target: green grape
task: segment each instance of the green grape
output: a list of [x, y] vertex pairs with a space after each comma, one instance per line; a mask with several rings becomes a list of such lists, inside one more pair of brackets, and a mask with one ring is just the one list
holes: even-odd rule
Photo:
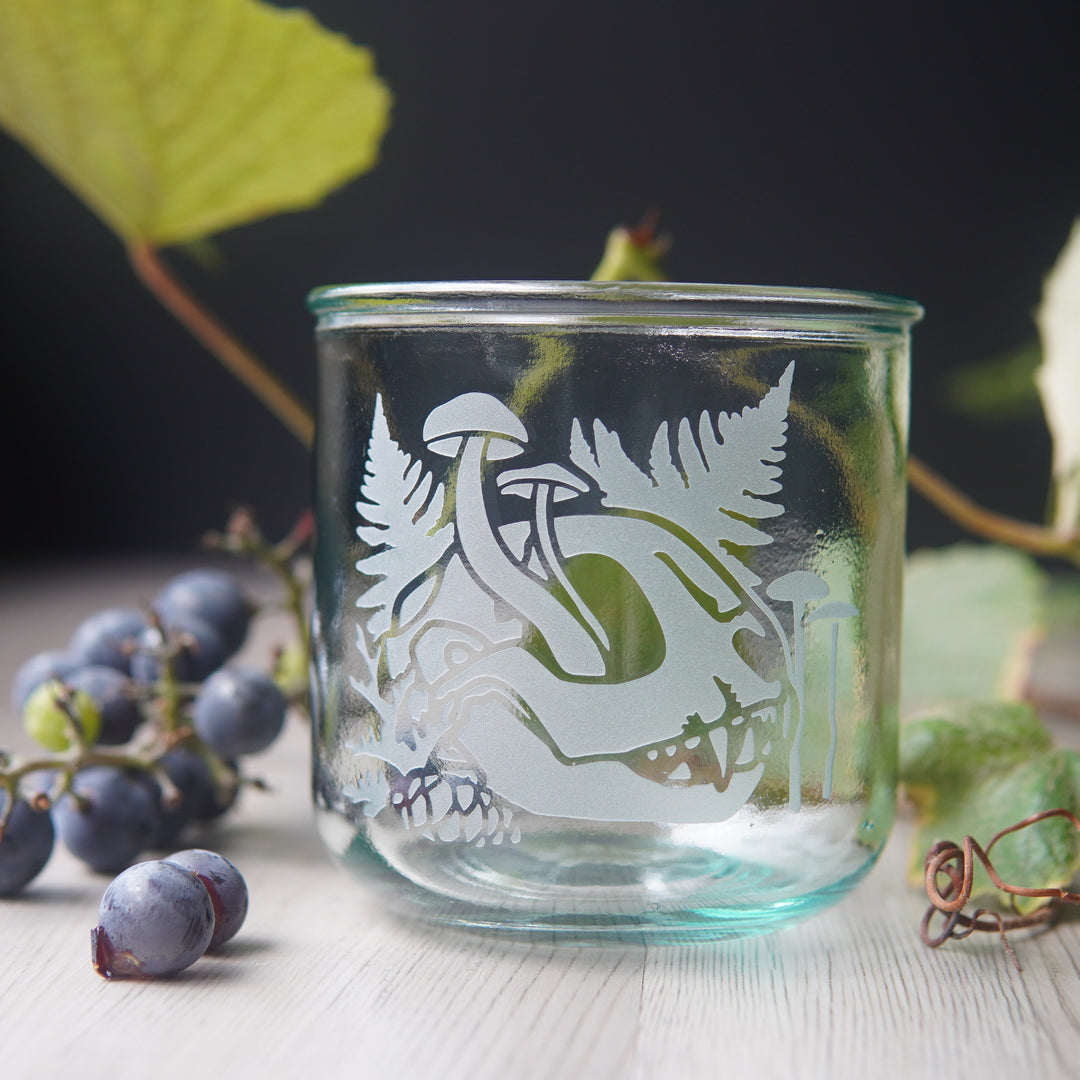
[[93, 744], [101, 733], [102, 719], [100, 710], [89, 695], [80, 690], [70, 691], [58, 680], [50, 680], [37, 688], [26, 701], [22, 712], [23, 726], [27, 734], [45, 749], [55, 752], [60, 752], [69, 749], [72, 744], [72, 719], [58, 701], [67, 696], [71, 710], [79, 720], [85, 744]]
[[306, 650], [298, 644], [294, 643], [283, 648], [273, 664], [272, 678], [284, 695], [291, 700], [307, 693], [309, 683], [309, 662]]

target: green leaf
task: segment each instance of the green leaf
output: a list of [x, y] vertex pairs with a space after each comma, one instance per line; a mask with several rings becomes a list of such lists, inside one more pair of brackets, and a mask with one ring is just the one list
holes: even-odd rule
[[[918, 820], [909, 869], [913, 884], [922, 882], [924, 857], [935, 842], [946, 839], [961, 845], [965, 836], [973, 836], [984, 848], [995, 833], [1041, 811], [1063, 808], [1080, 813], [1080, 752], [1054, 748], [1052, 738], [1033, 711], [1022, 703], [998, 703], [967, 706], [951, 714], [912, 722], [901, 728], [900, 775], [907, 795], [915, 805]], [[999, 875], [1010, 884], [1034, 888], [1066, 887], [1080, 868], [1080, 832], [1066, 820], [1056, 817], [1006, 837], [989, 853]], [[980, 866], [976, 872], [972, 901], [976, 905], [1001, 907], [1002, 898]], [[1017, 898], [1016, 906], [1025, 913], [1046, 902], [1040, 899]]]
[[647, 218], [645, 223], [636, 228], [616, 227], [609, 232], [602, 259], [590, 277], [595, 281], [666, 281], [666, 275], [660, 263], [669, 246], [669, 240], [664, 237], [655, 237], [653, 229], [653, 222]]
[[388, 123], [390, 93], [374, 73], [372, 53], [320, 27], [305, 10], [284, 10], [253, 0], [0, 0], [0, 122], [51, 168], [124, 239], [160, 245], [185, 242], [274, 213], [307, 207], [374, 164], [380, 139]]
[[958, 545], [944, 549], [918, 552], [909, 557], [906, 570], [903, 627], [901, 715], [906, 716], [959, 701], [1015, 696], [1025, 677], [1031, 650], [1040, 635], [1044, 615], [1045, 575], [1029, 555], [996, 545]]
[[1037, 340], [1032, 340], [1012, 351], [955, 369], [943, 378], [942, 389], [947, 405], [957, 414], [989, 423], [1007, 423], [1038, 416], [1041, 408], [1040, 400], [1035, 381], [1035, 373], [1042, 360], [1041, 346]]
[[1042, 301], [1036, 316], [1042, 342], [1043, 362], [1035, 375], [1053, 444], [1052, 465], [1054, 484], [1054, 502], [1053, 523], [1061, 531], [1070, 531], [1080, 527], [1080, 219], [1078, 219], [1064, 248], [1044, 285]]

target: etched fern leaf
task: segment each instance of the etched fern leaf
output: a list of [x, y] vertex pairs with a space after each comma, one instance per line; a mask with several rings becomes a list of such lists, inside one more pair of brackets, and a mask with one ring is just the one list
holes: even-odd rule
[[589, 447], [577, 419], [572, 424], [570, 448], [570, 461], [597, 482], [605, 496], [604, 505], [645, 509], [644, 502], [650, 498], [654, 488], [653, 480], [633, 463], [623, 450], [617, 433], [608, 429], [600, 420], [593, 420], [593, 448]]
[[702, 454], [708, 471], [710, 488], [722, 509], [750, 518], [774, 517], [783, 513], [783, 506], [762, 497], [778, 494], [782, 488], [779, 482], [782, 470], [776, 463], [784, 460], [791, 383], [794, 365], [793, 361], [786, 369], [775, 387], [771, 388], [757, 406], [744, 409], [741, 413], [719, 414], [716, 423], [718, 442], [704, 413], [699, 428]]
[[642, 471], [624, 453], [617, 433], [594, 420], [592, 450], [575, 420], [569, 453], [573, 462], [596, 481], [604, 495], [603, 505], [652, 512], [680, 525], [704, 542], [747, 546], [770, 543], [770, 536], [752, 522], [783, 514], [783, 506], [767, 498], [781, 492], [779, 462], [783, 461], [793, 363], [756, 406], [749, 406], [741, 412], [719, 414], [714, 422], [707, 411], [700, 414], [695, 425], [687, 417], [681, 421], [673, 443], [667, 422], [660, 423], [651, 446], [648, 474]]
[[439, 563], [453, 539], [453, 524], [436, 527], [443, 511], [444, 489], [440, 483], [432, 493], [433, 478], [430, 472], [425, 472], [421, 461], [406, 454], [392, 437], [379, 395], [376, 399], [373, 426], [368, 448], [368, 461], [357, 509], [364, 521], [356, 530], [357, 535], [372, 551], [358, 561], [355, 567], [364, 574], [381, 578], [358, 599], [357, 606], [372, 613], [367, 620], [367, 631], [374, 639], [389, 629], [394, 608], [403, 592]]

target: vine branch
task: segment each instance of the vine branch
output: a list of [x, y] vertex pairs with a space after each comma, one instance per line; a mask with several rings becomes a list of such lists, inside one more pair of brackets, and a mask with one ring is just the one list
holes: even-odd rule
[[915, 456], [909, 456], [907, 474], [910, 486], [955, 522], [978, 536], [1022, 549], [1034, 554], [1062, 558], [1080, 567], [1080, 536], [1074, 531], [1062, 533], [1047, 527], [1017, 520], [982, 507]]
[[276, 377], [181, 285], [161, 260], [156, 249], [145, 241], [133, 241], [128, 246], [128, 256], [138, 278], [192, 335], [198, 340], [291, 431], [305, 447], [311, 449], [314, 435], [314, 422], [311, 414]]

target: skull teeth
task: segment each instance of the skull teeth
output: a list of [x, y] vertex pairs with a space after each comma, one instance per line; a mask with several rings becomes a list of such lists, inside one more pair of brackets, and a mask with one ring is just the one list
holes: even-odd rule
[[699, 718], [692, 718], [686, 725], [682, 738], [641, 748], [621, 759], [641, 775], [658, 783], [698, 784], [711, 783], [723, 791], [734, 773], [755, 767], [773, 749], [778, 710], [774, 705], [759, 710], [739, 715], [722, 724], [719, 720], [705, 726]]

